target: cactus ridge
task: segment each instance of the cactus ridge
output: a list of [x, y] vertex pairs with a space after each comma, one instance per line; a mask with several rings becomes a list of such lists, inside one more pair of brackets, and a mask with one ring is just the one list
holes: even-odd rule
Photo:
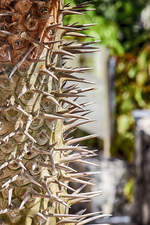
[[[83, 93], [94, 89], [93, 87], [82, 90], [77, 84], [81, 82], [86, 83], [90, 82], [76, 75], [90, 69], [84, 68], [70, 68], [66, 66], [66, 62], [76, 54], [96, 51], [96, 48], [91, 46], [94, 42], [76, 44], [76, 42], [63, 39], [64, 36], [84, 37], [87, 35], [77, 32], [87, 29], [91, 24], [83, 25], [73, 24], [65, 26], [61, 23], [64, 15], [73, 14], [77, 14], [81, 15], [85, 10], [86, 3], [71, 7], [69, 4], [64, 5], [62, 1], [56, 0], [1, 0], [0, 3], [0, 224], [7, 225], [39, 225], [62, 224], [74, 224], [81, 225], [104, 216], [100, 213], [83, 214], [84, 211], [75, 215], [69, 214], [70, 205], [87, 200], [100, 194], [99, 192], [81, 193], [83, 186], [93, 185], [89, 177], [92, 173], [87, 172], [81, 173], [71, 168], [69, 163], [72, 162], [92, 164], [90, 161], [83, 160], [96, 155], [95, 151], [90, 151], [86, 147], [77, 145], [80, 141], [95, 137], [95, 135], [74, 139], [68, 135], [79, 125], [92, 122], [86, 116], [89, 112], [86, 108], [87, 103], [77, 103], [76, 100], [80, 97], [84, 96]], [[77, 191], [68, 185], [70, 181], [80, 183], [81, 186]], [[76, 84], [70, 84], [69, 81], [74, 81]], [[66, 190], [71, 190], [69, 195]]]

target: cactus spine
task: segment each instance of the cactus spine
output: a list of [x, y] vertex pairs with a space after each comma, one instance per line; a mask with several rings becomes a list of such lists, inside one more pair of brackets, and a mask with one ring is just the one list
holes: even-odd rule
[[[85, 224], [94, 219], [101, 217], [100, 213], [90, 214], [69, 215], [69, 207], [73, 204], [97, 195], [98, 193], [80, 193], [80, 190], [75, 190], [68, 185], [69, 181], [78, 182], [84, 185], [91, 184], [87, 179], [80, 178], [91, 174], [87, 173], [80, 173], [76, 171], [69, 166], [70, 162], [84, 163], [83, 159], [94, 155], [94, 152], [90, 151], [83, 147], [78, 146], [78, 141], [82, 140], [82, 138], [77, 139], [67, 138], [68, 134], [79, 125], [83, 123], [91, 122], [86, 116], [85, 104], [79, 104], [74, 100], [82, 96], [82, 93], [92, 89], [81, 90], [76, 83], [82, 82], [89, 83], [82, 78], [77, 77], [74, 73], [86, 71], [84, 68], [77, 68], [73, 69], [65, 66], [65, 62], [77, 54], [84, 52], [93, 51], [94, 47], [89, 48], [90, 43], [77, 44], [63, 40], [63, 36], [84, 36], [84, 34], [77, 33], [87, 26], [75, 24], [63, 26], [63, 16], [67, 14], [80, 14], [86, 5], [83, 3], [73, 8], [68, 4], [64, 5], [63, 0], [1, 0], [0, 3], [0, 224], [7, 225], [28, 225]], [[74, 81], [76, 84], [69, 84], [68, 81]], [[94, 136], [83, 137], [84, 140]], [[66, 193], [69, 189], [71, 194]], [[81, 123], [77, 120], [83, 120]]]

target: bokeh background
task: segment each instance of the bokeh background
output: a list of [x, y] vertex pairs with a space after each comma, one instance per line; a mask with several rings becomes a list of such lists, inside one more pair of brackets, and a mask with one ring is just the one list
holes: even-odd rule
[[[83, 74], [87, 79], [96, 83], [96, 89], [93, 94], [89, 93], [86, 98], [87, 102], [92, 103], [88, 106], [91, 111], [90, 118], [95, 121], [89, 125], [80, 127], [74, 132], [74, 136], [79, 137], [88, 134], [96, 133], [98, 137], [81, 143], [89, 148], [98, 150], [98, 155], [94, 160], [100, 165], [102, 173], [97, 179], [98, 185], [102, 188], [103, 196], [101, 202], [94, 202], [92, 206], [102, 210], [110, 212], [114, 215], [128, 215], [133, 201], [134, 179], [134, 174], [133, 169], [134, 165], [135, 133], [135, 119], [133, 115], [134, 110], [141, 109], [150, 109], [150, 3], [146, 0], [94, 0], [92, 1], [86, 1], [89, 3], [85, 11], [84, 15], [77, 15], [65, 16], [65, 24], [79, 23], [80, 24], [95, 24], [94, 26], [90, 26], [88, 30], [82, 32], [88, 36], [84, 40], [87, 41], [99, 41], [95, 45], [100, 50], [94, 53], [88, 53], [83, 56], [78, 56], [71, 62], [74, 66], [89, 67], [94, 69], [90, 72]], [[84, 0], [75, 0], [70, 4], [79, 4], [84, 2]], [[83, 41], [83, 37], [79, 37], [78, 42]], [[66, 4], [71, 1], [65, 0]]]

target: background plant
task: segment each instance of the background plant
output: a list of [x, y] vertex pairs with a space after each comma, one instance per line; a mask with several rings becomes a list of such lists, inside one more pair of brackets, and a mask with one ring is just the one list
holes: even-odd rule
[[[115, 137], [112, 146], [112, 155], [127, 159], [127, 160], [131, 161], [133, 157], [134, 141], [134, 121], [131, 114], [132, 110], [136, 109], [149, 108], [149, 84], [148, 86], [149, 78], [149, 31], [146, 31], [143, 27], [140, 19], [141, 13], [147, 3], [147, 0], [137, 0], [136, 3], [131, 0], [123, 1], [125, 0], [95, 0], [90, 2], [91, 6], [94, 10], [88, 12], [81, 18], [82, 22], [89, 23], [93, 22], [97, 24], [88, 31], [83, 31], [88, 35], [95, 36], [104, 46], [108, 47], [112, 56], [116, 57], [116, 65], [115, 86], [116, 98], [115, 96], [116, 126]], [[76, 16], [72, 17], [67, 17], [66, 20], [72, 22], [76, 22]], [[84, 0], [74, 0], [78, 3]]]

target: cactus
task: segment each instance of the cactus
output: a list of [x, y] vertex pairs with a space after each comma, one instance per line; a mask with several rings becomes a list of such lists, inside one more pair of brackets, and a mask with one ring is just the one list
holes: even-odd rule
[[[62, 0], [1, 0], [0, 3], [0, 224], [5, 225], [44, 225], [67, 224], [75, 224], [82, 225], [102, 216], [99, 212], [95, 213], [85, 214], [82, 211], [75, 215], [69, 214], [69, 209], [71, 205], [90, 198], [99, 194], [94, 192], [88, 193], [81, 193], [83, 186], [92, 183], [83, 177], [92, 173], [80, 173], [69, 166], [69, 162], [84, 163], [91, 163], [84, 159], [94, 155], [94, 151], [89, 151], [85, 147], [77, 145], [79, 141], [93, 137], [93, 134], [86, 137], [73, 139], [67, 137], [79, 124], [91, 122], [86, 115], [85, 103], [79, 104], [75, 100], [82, 96], [84, 92], [91, 90], [91, 88], [81, 90], [78, 85], [79, 82], [90, 83], [88, 81], [75, 75], [74, 73], [85, 72], [87, 68], [70, 68], [66, 66], [66, 62], [76, 54], [94, 51], [94, 47], [90, 48], [91, 42], [78, 44], [74, 41], [67, 41], [64, 36], [84, 37], [86, 35], [78, 33], [89, 25], [82, 25], [74, 24], [63, 26], [63, 16], [69, 14], [80, 14], [84, 11], [85, 3], [72, 7], [68, 4], [64, 4]], [[81, 186], [77, 191], [68, 185], [70, 181], [80, 183]], [[74, 81], [74, 84], [69, 84], [69, 81]]]

